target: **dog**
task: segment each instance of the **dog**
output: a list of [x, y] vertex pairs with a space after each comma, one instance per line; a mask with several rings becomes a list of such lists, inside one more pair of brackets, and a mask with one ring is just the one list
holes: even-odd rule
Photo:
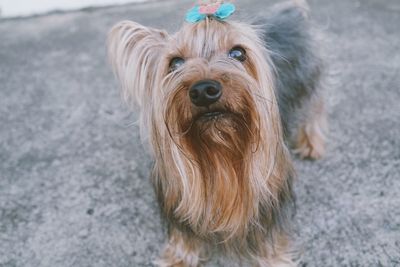
[[109, 32], [108, 43], [109, 57], [114, 71], [122, 86], [123, 95], [126, 101], [138, 107], [141, 136], [149, 146], [155, 161], [152, 178], [161, 212], [167, 223], [169, 240], [159, 261], [158, 266], [200, 266], [207, 258], [210, 251], [218, 249], [234, 259], [256, 266], [296, 266], [291, 237], [290, 222], [293, 216], [294, 196], [292, 188], [294, 173], [289, 147], [302, 158], [320, 159], [325, 150], [326, 118], [322, 94], [323, 63], [318, 51], [318, 45], [312, 32], [307, 3], [299, 0], [280, 4], [271, 9], [270, 15], [252, 24], [230, 21], [228, 17], [236, 10], [234, 4], [218, 1], [202, 1], [187, 13], [187, 21], [177, 33], [170, 35], [165, 31], [147, 27], [131, 21], [120, 22]]

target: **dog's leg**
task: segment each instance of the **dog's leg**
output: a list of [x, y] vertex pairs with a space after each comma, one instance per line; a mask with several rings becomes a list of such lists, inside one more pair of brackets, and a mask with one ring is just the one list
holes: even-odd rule
[[327, 130], [326, 113], [325, 111], [323, 98], [319, 95], [312, 96], [307, 105], [303, 105], [302, 109], [308, 109], [301, 112], [306, 116], [299, 123], [298, 129], [294, 138], [294, 143], [295, 151], [301, 158], [316, 159], [320, 159], [324, 155], [325, 151], [326, 134]]
[[173, 229], [170, 234], [170, 238], [168, 244], [164, 250], [162, 258], [156, 262], [156, 265], [160, 267], [196, 267], [200, 266], [201, 260], [201, 255], [203, 251], [203, 247], [202, 242], [179, 231], [180, 230]]
[[272, 246], [268, 244], [263, 248], [264, 252], [259, 256], [254, 258], [255, 266], [258, 267], [295, 267], [299, 265], [297, 260], [298, 256], [291, 246], [286, 236], [280, 236], [276, 241], [277, 243]]
[[297, 265], [297, 264], [288, 258], [277, 258], [275, 259], [270, 259], [264, 260], [266, 259], [260, 259], [257, 264], [256, 267], [296, 267]]

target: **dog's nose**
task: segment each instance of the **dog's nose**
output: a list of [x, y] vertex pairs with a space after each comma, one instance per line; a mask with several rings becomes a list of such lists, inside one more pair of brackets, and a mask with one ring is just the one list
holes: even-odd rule
[[197, 106], [208, 106], [218, 101], [222, 95], [222, 86], [218, 81], [212, 80], [203, 80], [194, 84], [189, 90], [189, 95], [192, 103], [196, 105]]

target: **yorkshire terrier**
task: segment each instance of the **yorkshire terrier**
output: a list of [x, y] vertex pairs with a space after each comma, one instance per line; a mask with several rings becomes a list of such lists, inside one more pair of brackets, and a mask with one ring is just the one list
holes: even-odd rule
[[242, 262], [247, 262], [255, 266], [297, 266], [293, 258], [290, 234], [293, 204], [292, 182], [294, 173], [288, 146], [303, 158], [319, 159], [324, 153], [325, 113], [321, 89], [322, 64], [308, 18], [308, 5], [303, 1], [298, 0], [278, 5], [271, 9], [270, 15], [254, 24], [247, 24], [226, 20], [235, 10], [235, 5], [218, 1], [202, 1], [187, 13], [186, 22], [180, 30], [173, 35], [129, 21], [120, 22], [110, 31], [108, 43], [109, 54], [114, 70], [122, 85], [124, 98], [130, 103], [135, 103], [140, 109], [139, 119], [142, 138], [147, 139], [155, 162], [152, 178], [161, 211], [167, 222], [169, 241], [157, 265], [162, 266], [199, 267], [207, 257], [209, 251], [218, 249]]

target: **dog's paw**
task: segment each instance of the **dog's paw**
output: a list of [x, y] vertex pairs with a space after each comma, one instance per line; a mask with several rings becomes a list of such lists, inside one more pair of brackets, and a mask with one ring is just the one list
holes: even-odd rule
[[299, 131], [294, 151], [300, 158], [305, 159], [317, 160], [322, 158], [325, 154], [325, 135], [323, 129], [321, 129], [320, 125], [317, 125], [314, 123], [301, 128]]
[[325, 145], [323, 140], [319, 139], [317, 140], [316, 138], [312, 140], [306, 138], [301, 142], [299, 143], [297, 148], [294, 151], [300, 158], [305, 159], [317, 160], [322, 158], [324, 156], [325, 152]]

